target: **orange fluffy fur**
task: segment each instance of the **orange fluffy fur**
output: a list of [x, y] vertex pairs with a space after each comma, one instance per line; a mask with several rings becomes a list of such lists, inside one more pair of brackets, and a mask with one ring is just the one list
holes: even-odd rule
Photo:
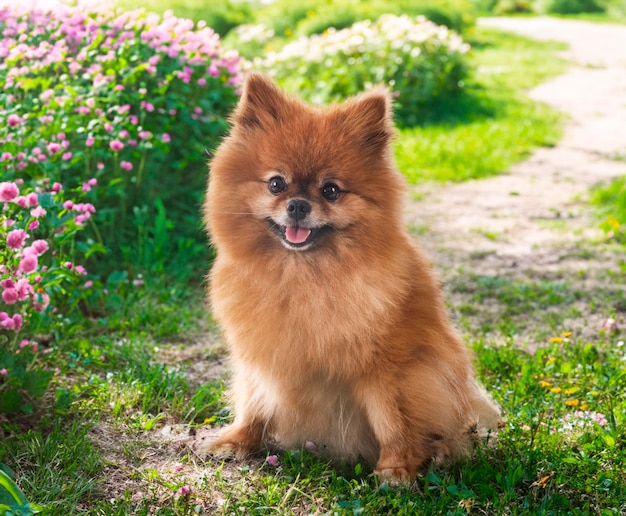
[[[380, 86], [340, 104], [317, 109], [281, 92], [269, 79], [251, 74], [232, 118], [233, 128], [212, 159], [204, 218], [217, 254], [210, 276], [211, 308], [229, 343], [233, 374], [231, 394], [236, 418], [206, 450], [214, 454], [234, 453], [240, 458], [261, 448], [269, 438], [285, 448], [311, 441], [333, 457], [371, 462], [381, 478], [408, 481], [433, 460], [450, 459], [470, 454], [473, 432], [496, 428], [500, 413], [475, 380], [469, 352], [449, 322], [440, 287], [428, 261], [415, 246], [402, 221], [404, 183], [393, 162], [390, 142], [394, 132], [388, 91]], [[306, 207], [296, 225], [302, 234], [319, 232], [311, 243], [294, 243], [295, 236], [284, 236], [294, 201]]]

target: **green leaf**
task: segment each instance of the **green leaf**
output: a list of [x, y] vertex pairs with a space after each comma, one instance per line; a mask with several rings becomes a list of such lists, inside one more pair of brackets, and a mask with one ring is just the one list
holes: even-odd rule
[[46, 392], [48, 385], [54, 374], [52, 371], [37, 370], [33, 370], [25, 373], [23, 377], [24, 388], [36, 398], [40, 398]]
[[4, 471], [0, 468], [0, 488], [3, 488], [18, 504], [23, 505], [27, 505], [28, 501], [23, 493], [20, 489]]
[[609, 448], [614, 448], [615, 446], [615, 440], [613, 436], [609, 434], [606, 434], [602, 435], [602, 438], [606, 444]]
[[40, 193], [38, 196], [38, 200], [41, 207], [46, 208], [50, 208], [50, 207], [55, 205], [55, 203], [54, 198], [52, 194], [48, 192], [44, 192], [46, 193]]

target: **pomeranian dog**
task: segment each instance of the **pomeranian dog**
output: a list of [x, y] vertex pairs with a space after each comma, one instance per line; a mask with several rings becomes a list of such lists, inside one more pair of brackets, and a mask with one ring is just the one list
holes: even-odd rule
[[239, 459], [271, 442], [283, 448], [299, 447], [309, 440], [327, 455], [350, 462], [360, 460], [371, 464], [381, 479], [408, 483], [433, 461], [458, 458], [470, 454], [473, 439], [497, 427], [500, 412], [474, 378], [470, 353], [450, 324], [439, 284], [425, 256], [417, 249], [403, 223], [404, 180], [394, 166], [390, 144], [394, 133], [390, 94], [381, 86], [336, 105], [318, 109], [282, 92], [272, 81], [256, 73], [247, 77], [241, 99], [232, 116], [232, 129], [212, 158], [204, 219], [217, 255], [210, 274], [210, 303], [229, 346], [233, 376], [231, 394], [235, 417], [218, 438], [204, 447], [206, 452], [220, 456], [235, 454]]

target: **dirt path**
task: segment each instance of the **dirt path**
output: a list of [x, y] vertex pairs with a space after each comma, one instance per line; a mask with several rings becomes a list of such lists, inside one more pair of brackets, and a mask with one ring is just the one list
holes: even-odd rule
[[[481, 273], [496, 274], [515, 268], [519, 272], [537, 268], [548, 269], [576, 268], [581, 266], [568, 250], [591, 232], [590, 208], [583, 202], [591, 186], [626, 173], [626, 162], [610, 159], [626, 153], [626, 26], [598, 24], [541, 17], [537, 18], [492, 18], [480, 20], [479, 25], [511, 31], [533, 38], [562, 41], [570, 45], [564, 56], [573, 62], [568, 72], [532, 90], [530, 94], [533, 98], [547, 103], [570, 116], [564, 136], [556, 147], [538, 149], [530, 159], [513, 167], [510, 173], [489, 179], [454, 185], [419, 187], [428, 194], [425, 201], [413, 203], [409, 210], [409, 222], [431, 230], [419, 239], [438, 264], [458, 263], [465, 256], [473, 257], [464, 266]], [[584, 267], [605, 266], [601, 260], [595, 264], [586, 259]]]

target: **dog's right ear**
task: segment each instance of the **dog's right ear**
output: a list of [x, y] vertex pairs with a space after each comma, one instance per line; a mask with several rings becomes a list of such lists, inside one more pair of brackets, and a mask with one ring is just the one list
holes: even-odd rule
[[248, 76], [245, 82], [242, 95], [232, 117], [233, 123], [237, 126], [252, 129], [263, 128], [267, 128], [269, 124], [281, 121], [281, 107], [285, 101], [285, 95], [271, 80], [260, 74], [254, 73]]

